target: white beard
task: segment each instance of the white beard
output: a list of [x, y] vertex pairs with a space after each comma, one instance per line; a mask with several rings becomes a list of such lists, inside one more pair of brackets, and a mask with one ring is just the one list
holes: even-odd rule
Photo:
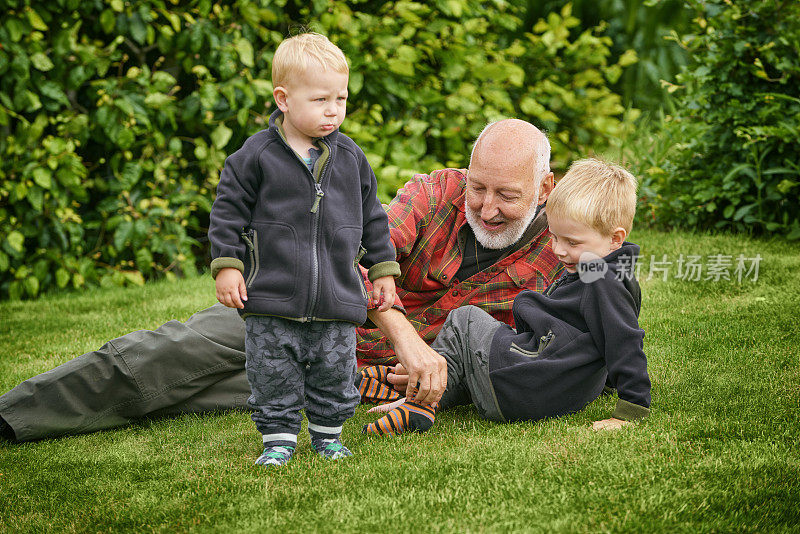
[[[479, 213], [473, 211], [465, 202], [465, 211], [466, 219], [474, 234], [477, 240], [484, 248], [496, 250], [503, 249], [510, 246], [518, 241], [522, 236], [536, 214], [537, 205], [533, 203], [527, 214], [522, 218], [512, 222], [506, 221], [507, 226], [505, 230], [496, 233], [485, 230], [482, 225]], [[537, 194], [534, 198], [538, 198]]]

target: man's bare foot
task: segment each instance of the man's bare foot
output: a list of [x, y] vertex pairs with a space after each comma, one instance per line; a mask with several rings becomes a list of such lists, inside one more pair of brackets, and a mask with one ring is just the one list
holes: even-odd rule
[[369, 409], [366, 413], [387, 413], [392, 410], [398, 407], [406, 401], [405, 397], [398, 400], [388, 403], [376, 406]]

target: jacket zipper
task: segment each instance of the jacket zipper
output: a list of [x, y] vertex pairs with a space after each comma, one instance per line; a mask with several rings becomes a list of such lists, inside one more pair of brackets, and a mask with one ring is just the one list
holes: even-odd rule
[[324, 166], [319, 175], [319, 180], [315, 179], [312, 172], [311, 175], [314, 180], [315, 192], [315, 199], [311, 211], [313, 215], [313, 262], [312, 275], [311, 294], [309, 310], [306, 320], [311, 322], [314, 318], [314, 313], [318, 302], [319, 290], [319, 229], [321, 220], [320, 205], [324, 193], [321, 188], [321, 184], [328, 169], [331, 157], [331, 148], [324, 139], [320, 141], [328, 146], [328, 157], [325, 162]]
[[[315, 182], [316, 196], [310, 212], [316, 214], [318, 210], [321, 201], [324, 196], [324, 192], [322, 191], [321, 186], [318, 182]], [[326, 165], [327, 167], [327, 162]]]
[[328, 169], [331, 155], [331, 148], [324, 139], [320, 141], [328, 146], [328, 157], [321, 172], [319, 181], [316, 180], [312, 172], [298, 154], [291, 148], [282, 135], [278, 135], [284, 144], [295, 156], [308, 173], [311, 178], [315, 188], [315, 197], [310, 211], [313, 215], [313, 233], [312, 237], [313, 245], [313, 258], [311, 292], [309, 301], [308, 314], [300, 320], [303, 322], [313, 321], [314, 317], [313, 313], [317, 304], [319, 289], [319, 247], [318, 240], [320, 221], [319, 209], [324, 193], [321, 186], [326, 170]]
[[246, 287], [249, 288], [253, 282], [256, 274], [259, 269], [259, 262], [258, 245], [257, 234], [254, 229], [250, 229], [241, 234], [241, 235], [249, 250], [251, 270], [246, 281]]
[[569, 278], [569, 274], [561, 277], [549, 286], [548, 286], [543, 294], [546, 296], [552, 295], [550, 294], [561, 285]]

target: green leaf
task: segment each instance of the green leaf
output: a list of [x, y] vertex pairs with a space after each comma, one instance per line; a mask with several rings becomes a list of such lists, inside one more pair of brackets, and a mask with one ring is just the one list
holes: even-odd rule
[[197, 159], [202, 161], [206, 159], [208, 155], [208, 148], [205, 142], [201, 139], [195, 139], [196, 145], [194, 150], [194, 154]]
[[219, 125], [210, 135], [213, 145], [217, 148], [222, 149], [226, 146], [231, 137], [233, 132], [230, 128], [226, 127], [224, 123], [220, 123]]
[[387, 65], [390, 71], [404, 76], [413, 77], [415, 73], [414, 67], [413, 63], [406, 61], [400, 60], [395, 58], [391, 58], [387, 60]]
[[250, 85], [258, 96], [272, 97], [273, 87], [272, 83], [266, 80], [260, 79], [254, 79], [250, 81]]
[[33, 276], [28, 276], [24, 281], [24, 287], [29, 296], [33, 297], [37, 296], [40, 287], [40, 283], [38, 279]]
[[120, 148], [125, 149], [130, 148], [133, 144], [135, 140], [135, 136], [133, 132], [129, 129], [122, 129], [119, 133], [117, 140], [117, 144]]
[[56, 280], [56, 285], [60, 288], [64, 288], [68, 284], [70, 279], [70, 275], [68, 271], [63, 268], [59, 268], [56, 272], [55, 276]]
[[244, 38], [240, 38], [233, 44], [240, 58], [241, 62], [245, 65], [249, 67], [254, 67], [254, 53], [252, 45], [249, 40]]
[[72, 284], [74, 288], [80, 288], [84, 286], [85, 284], [85, 280], [83, 276], [79, 273], [74, 273], [72, 277]]
[[114, 233], [113, 242], [115, 249], [118, 251], [122, 250], [129, 239], [133, 229], [133, 221], [129, 220], [123, 220], [116, 229]]
[[44, 190], [40, 187], [32, 187], [28, 192], [26, 197], [28, 201], [31, 205], [37, 212], [41, 212], [43, 208]]
[[753, 204], [749, 204], [739, 208], [734, 215], [732, 220], [736, 221], [740, 220], [752, 210], [757, 205]]
[[15, 280], [9, 284], [8, 293], [9, 291], [9, 299], [13, 301], [20, 300], [22, 295], [23, 289], [21, 282]]
[[26, 90], [25, 93], [26, 93], [27, 101], [26, 111], [31, 112], [38, 110], [42, 107], [41, 101], [38, 96], [34, 93]]
[[10, 263], [8, 255], [7, 255], [1, 251], [0, 252], [0, 272], [4, 272], [8, 270], [9, 269], [9, 265]]
[[632, 49], [628, 49], [622, 54], [617, 62], [619, 66], [624, 67], [634, 64], [638, 61], [638, 57], [636, 51]]
[[41, 94], [66, 106], [70, 105], [68, 98], [60, 86], [56, 82], [50, 81], [45, 81], [39, 88]]
[[45, 72], [51, 70], [54, 66], [51, 60], [43, 53], [39, 52], [39, 53], [34, 54], [29, 58], [34, 67], [41, 71]]
[[99, 18], [101, 26], [104, 32], [108, 34], [112, 33], [115, 28], [116, 24], [116, 16], [112, 10], [106, 8], [101, 14]]
[[144, 278], [141, 272], [137, 271], [124, 271], [122, 272], [124, 279], [133, 284], [139, 286], [144, 286], [145, 282]]
[[48, 27], [36, 11], [32, 8], [27, 8], [26, 12], [29, 22], [33, 28], [39, 30], [43, 31], [47, 31]]
[[240, 126], [244, 127], [247, 123], [249, 119], [249, 109], [244, 107], [237, 110], [237, 122]]
[[135, 254], [136, 264], [140, 271], [145, 274], [149, 274], [152, 270], [154, 264], [152, 253], [146, 248], [142, 247], [137, 250]]
[[25, 239], [23, 235], [19, 232], [15, 230], [11, 232], [7, 235], [6, 240], [9, 246], [14, 250], [20, 253], [24, 252], [23, 251], [23, 247]]
[[33, 170], [32, 175], [34, 182], [41, 187], [45, 189], [50, 189], [52, 184], [52, 172], [48, 168], [44, 167], [38, 167]]
[[140, 44], [144, 44], [147, 36], [147, 28], [139, 13], [135, 13], [129, 20], [129, 28], [131, 35], [135, 41]]
[[163, 93], [152, 93], [145, 96], [144, 103], [148, 106], [154, 109], [160, 109], [169, 104], [175, 98]]
[[358, 72], [351, 72], [349, 82], [349, 89], [351, 94], [357, 94], [362, 90], [364, 78], [362, 73]]
[[143, 170], [141, 165], [137, 162], [126, 162], [123, 167], [120, 178], [120, 181], [123, 189], [128, 190], [134, 187], [141, 177]]
[[22, 37], [26, 32], [25, 26], [23, 22], [18, 19], [14, 17], [9, 17], [5, 22], [5, 26], [9, 33], [10, 38], [14, 42], [19, 42]]
[[733, 214], [735, 210], [735, 206], [731, 205], [727, 205], [723, 212], [723, 217], [726, 219], [730, 219]]

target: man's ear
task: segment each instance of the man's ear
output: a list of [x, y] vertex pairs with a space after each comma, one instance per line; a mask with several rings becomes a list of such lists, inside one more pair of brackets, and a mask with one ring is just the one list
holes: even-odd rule
[[611, 251], [616, 250], [621, 247], [627, 236], [627, 231], [621, 227], [617, 227], [613, 232], [611, 236]]
[[553, 172], [549, 172], [543, 179], [540, 188], [539, 193], [539, 197], [537, 201], [537, 205], [542, 205], [547, 199], [549, 195], [552, 191], [554, 186], [554, 176]]
[[286, 101], [287, 91], [283, 86], [276, 86], [273, 91], [273, 96], [276, 103], [278, 107], [281, 111], [285, 113], [288, 108]]

